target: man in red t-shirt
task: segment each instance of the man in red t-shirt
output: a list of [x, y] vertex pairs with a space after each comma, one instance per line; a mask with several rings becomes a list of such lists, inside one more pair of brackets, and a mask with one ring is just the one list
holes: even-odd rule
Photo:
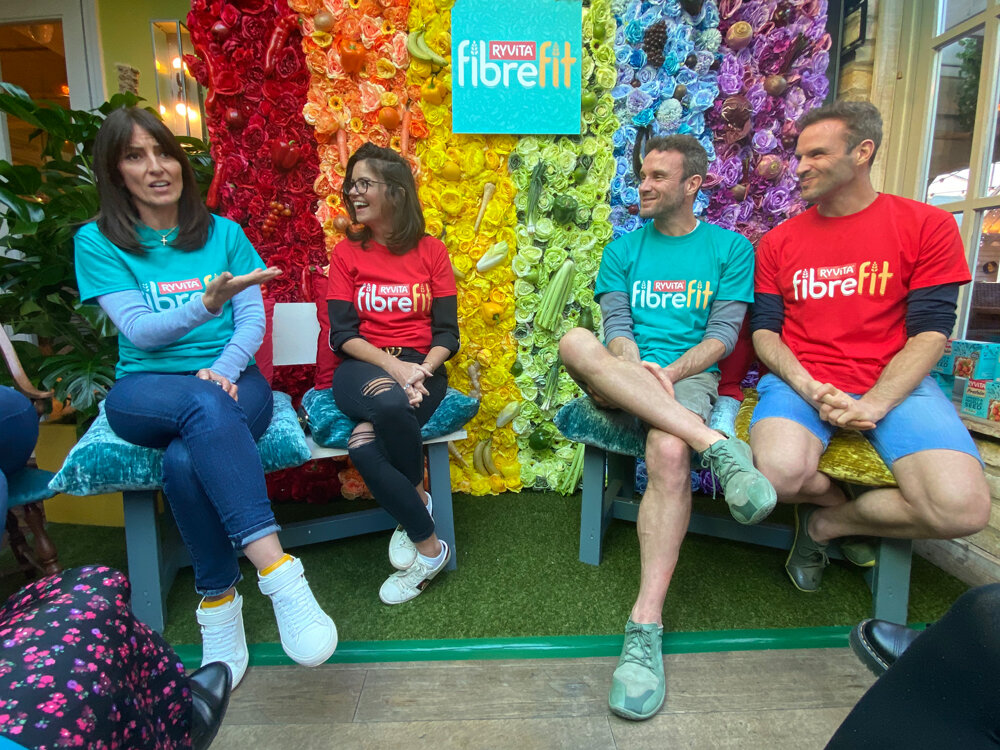
[[[971, 279], [955, 220], [950, 214], [929, 205], [874, 191], [869, 170], [881, 140], [881, 116], [869, 103], [837, 102], [803, 116], [796, 152], [802, 196], [813, 206], [764, 235], [756, 255], [755, 302], [751, 324], [756, 352], [770, 371], [759, 383], [760, 401], [751, 424], [751, 445], [759, 468], [773, 484], [781, 502], [796, 503], [796, 537], [785, 568], [800, 591], [818, 590], [830, 541], [839, 537], [845, 557], [860, 565], [874, 565], [872, 545], [841, 538], [866, 535], [906, 538], [954, 538], [983, 529], [989, 518], [990, 498], [978, 451], [948, 399], [928, 375], [954, 326], [958, 287]], [[840, 427], [862, 430], [894, 474], [899, 487], [862, 490], [854, 500], [816, 468], [832, 434]]]

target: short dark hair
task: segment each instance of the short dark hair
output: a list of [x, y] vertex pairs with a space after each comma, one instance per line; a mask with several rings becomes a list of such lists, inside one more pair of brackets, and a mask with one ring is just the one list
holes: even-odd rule
[[648, 139], [645, 146], [644, 155], [648, 155], [651, 151], [675, 151], [681, 154], [683, 158], [683, 168], [682, 181], [698, 174], [704, 181], [707, 175], [708, 163], [708, 155], [701, 143], [693, 136], [685, 134], [676, 134], [665, 136], [655, 136]]
[[847, 152], [850, 152], [865, 140], [871, 140], [875, 146], [869, 164], [873, 162], [882, 141], [882, 118], [877, 108], [868, 101], [838, 101], [809, 111], [798, 120], [797, 125], [799, 132], [809, 126], [822, 121], [834, 119], [843, 122], [847, 131]]
[[185, 153], [173, 135], [156, 115], [145, 109], [124, 106], [111, 112], [100, 127], [94, 143], [93, 164], [101, 210], [96, 219], [99, 230], [110, 241], [123, 250], [139, 255], [145, 252], [136, 229], [141, 220], [119, 169], [119, 163], [132, 141], [133, 128], [137, 126], [148, 132], [165, 152], [181, 164], [182, 191], [178, 204], [178, 235], [171, 245], [183, 250], [195, 250], [205, 246], [212, 223], [211, 215], [203, 203], [193, 169]]
[[[362, 161], [368, 162], [378, 177], [386, 183], [386, 199], [392, 210], [392, 228], [387, 238], [387, 249], [395, 255], [402, 255], [413, 249], [425, 234], [425, 221], [419, 201], [415, 180], [409, 163], [393, 149], [379, 147], [369, 142], [364, 144], [350, 157], [346, 169], [342, 192], [345, 206], [352, 220], [356, 222], [356, 212], [348, 196], [354, 167]], [[350, 226], [347, 231], [348, 238], [365, 246], [372, 236], [371, 230], [364, 225], [359, 229]]]

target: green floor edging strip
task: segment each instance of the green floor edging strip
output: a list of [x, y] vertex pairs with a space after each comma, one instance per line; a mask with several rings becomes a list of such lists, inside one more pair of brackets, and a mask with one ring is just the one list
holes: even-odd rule
[[[339, 644], [337, 650], [327, 663], [357, 663], [486, 659], [572, 658], [617, 656], [621, 650], [623, 635], [565, 636], [517, 638], [412, 640], [382, 641], [346, 641]], [[711, 631], [683, 633], [665, 633], [663, 639], [663, 654], [673, 654], [775, 649], [821, 648], [839, 648], [848, 646], [849, 627], [815, 627], [809, 628]], [[293, 665], [278, 643], [258, 643], [249, 646], [251, 664], [261, 666]], [[201, 659], [201, 646], [180, 644], [175, 649], [187, 668], [198, 667]]]

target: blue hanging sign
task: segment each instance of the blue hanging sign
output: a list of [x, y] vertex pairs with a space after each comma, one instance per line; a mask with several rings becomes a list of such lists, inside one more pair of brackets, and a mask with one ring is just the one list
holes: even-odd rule
[[454, 133], [509, 134], [579, 134], [581, 113], [582, 7], [580, 0], [456, 0], [452, 13], [451, 43], [452, 127]]

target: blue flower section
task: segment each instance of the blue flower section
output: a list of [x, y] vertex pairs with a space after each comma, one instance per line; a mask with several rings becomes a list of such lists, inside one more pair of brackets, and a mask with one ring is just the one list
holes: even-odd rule
[[[616, 238], [641, 226], [643, 221], [638, 215], [638, 182], [633, 170], [633, 151], [639, 129], [648, 127], [650, 136], [686, 133], [693, 135], [706, 147], [710, 159], [714, 158], [713, 137], [707, 127], [704, 113], [711, 108], [719, 94], [717, 72], [710, 69], [715, 61], [720, 17], [716, 3], [707, 0], [698, 16], [692, 17], [682, 9], [679, 0], [624, 0], [615, 5], [622, 10], [616, 17], [615, 55], [617, 66], [617, 84], [611, 91], [615, 112], [622, 126], [613, 137], [613, 151], [616, 161], [616, 175], [611, 184], [610, 198], [611, 210], [610, 218]], [[644, 43], [648, 29], [659, 22], [665, 25], [665, 42], [661, 55], [645, 48]], [[708, 204], [708, 197], [701, 192], [695, 202], [695, 214], [703, 214]], [[662, 54], [663, 64], [655, 66]], [[717, 42], [710, 48], [713, 37]]]

